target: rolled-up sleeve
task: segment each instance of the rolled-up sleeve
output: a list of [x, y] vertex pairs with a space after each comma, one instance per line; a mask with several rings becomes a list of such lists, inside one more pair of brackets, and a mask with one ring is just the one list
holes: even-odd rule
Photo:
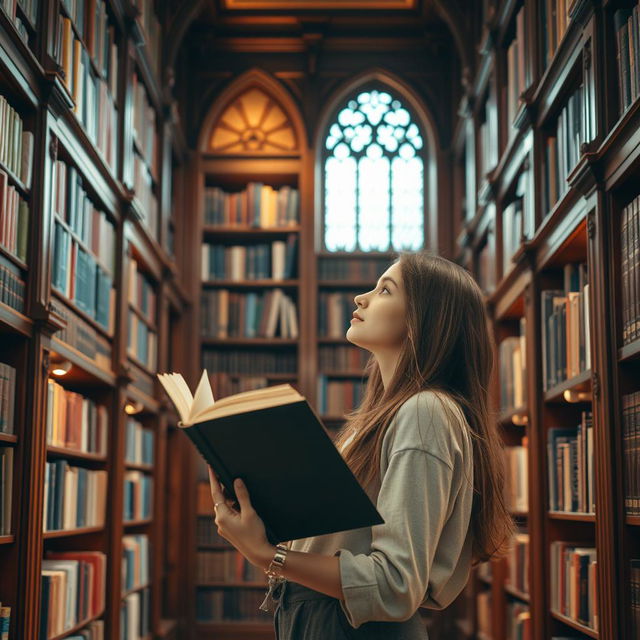
[[340, 604], [351, 626], [355, 628], [368, 621], [401, 621], [409, 619], [417, 610], [428, 589], [430, 570], [439, 538], [447, 518], [452, 487], [452, 468], [448, 463], [426, 450], [412, 448], [398, 450], [392, 454], [382, 481], [376, 505], [386, 523], [372, 527], [371, 551], [367, 554], [354, 554], [347, 549], [337, 549], [343, 594]]

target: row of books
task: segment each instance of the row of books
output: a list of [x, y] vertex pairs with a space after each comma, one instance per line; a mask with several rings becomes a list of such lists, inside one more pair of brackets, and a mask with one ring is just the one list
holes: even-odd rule
[[120, 640], [143, 640], [150, 636], [150, 619], [151, 595], [149, 589], [144, 589], [127, 595], [122, 602], [120, 620]]
[[239, 293], [223, 289], [203, 292], [201, 299], [201, 334], [211, 338], [226, 338], [241, 337], [250, 338], [261, 337], [272, 338], [277, 336], [283, 338], [298, 338], [298, 326], [296, 306], [292, 298], [278, 287], [263, 293]]
[[589, 309], [590, 305], [590, 286], [588, 280], [586, 264], [566, 264], [564, 268], [564, 289], [542, 291], [542, 312], [543, 382], [546, 390], [591, 368], [590, 329]]
[[580, 424], [572, 428], [553, 428], [548, 430], [547, 439], [549, 494], [549, 508], [553, 511], [588, 513], [595, 513], [595, 498], [593, 448], [593, 420], [591, 412], [582, 411]]
[[0, 244], [10, 253], [23, 262], [27, 262], [29, 216], [29, 205], [18, 190], [10, 184], [8, 174], [0, 169]]
[[0, 0], [0, 7], [4, 10], [11, 21], [14, 25], [21, 39], [28, 45], [29, 32], [24, 22], [21, 17], [17, 15], [17, 10], [18, 5], [34, 30], [37, 19], [39, 3], [38, 0], [4, 0]]
[[506, 479], [505, 488], [505, 498], [508, 508], [513, 512], [524, 512], [528, 511], [528, 453], [527, 438], [523, 437], [523, 446], [509, 446], [504, 448], [505, 456]]
[[582, 143], [590, 140], [592, 134], [590, 130], [589, 121], [585, 116], [585, 92], [583, 83], [571, 94], [565, 106], [559, 114], [555, 131], [546, 139], [545, 157], [544, 205], [547, 213], [552, 209], [556, 202], [562, 198], [569, 189], [567, 179], [580, 157]]
[[138, 74], [134, 72], [132, 80], [133, 112], [133, 134], [138, 153], [144, 161], [154, 181], [158, 180], [158, 141], [156, 117], [156, 112], [149, 100], [145, 86], [139, 79]]
[[362, 292], [324, 292], [320, 291], [318, 301], [318, 337], [343, 338], [349, 328], [352, 315], [356, 308], [354, 297]]
[[531, 617], [529, 606], [520, 602], [515, 601], [507, 603], [506, 609], [506, 617], [505, 640], [532, 640]]
[[259, 568], [254, 566], [241, 554], [234, 550], [217, 550], [215, 551], [198, 551], [197, 556], [197, 581], [199, 585], [215, 582], [225, 581], [230, 582], [242, 581], [251, 582], [264, 582], [264, 572]]
[[242, 245], [227, 246], [206, 244], [202, 244], [202, 266], [201, 273], [203, 281], [221, 279], [238, 281], [268, 279], [278, 280], [296, 278], [297, 234], [288, 234], [287, 240], [274, 240], [270, 244]]
[[477, 140], [478, 148], [477, 158], [478, 158], [477, 173], [480, 184], [485, 177], [485, 175], [496, 165], [498, 152], [497, 147], [497, 131], [494, 130], [493, 121], [491, 117], [491, 109], [495, 108], [490, 99], [486, 99], [484, 111], [485, 115], [484, 119], [479, 123]]
[[109, 22], [107, 4], [104, 0], [91, 0], [87, 3], [83, 0], [64, 0], [63, 4], [68, 16], [72, 20], [76, 30], [83, 41], [94, 64], [100, 76], [107, 82], [112, 96], [117, 96], [118, 78], [118, 63], [117, 48], [115, 44], [115, 29]]
[[134, 259], [129, 259], [128, 264], [128, 277], [129, 289], [128, 302], [144, 316], [145, 320], [151, 324], [155, 324], [156, 320], [157, 302], [157, 295], [153, 283], [139, 267], [138, 262]]
[[140, 471], [134, 470], [125, 471], [124, 478], [124, 491], [123, 518], [125, 522], [145, 520], [151, 517], [153, 505], [153, 477]]
[[95, 206], [84, 187], [85, 183], [79, 171], [72, 165], [62, 160], [56, 160], [53, 171], [54, 181], [54, 210], [58, 217], [96, 259], [103, 269], [113, 277], [115, 273], [115, 261], [116, 231], [115, 226], [106, 213]]
[[360, 348], [348, 345], [319, 345], [318, 352], [319, 370], [325, 374], [329, 374], [333, 372], [349, 372], [362, 371], [364, 376], [364, 369], [370, 358], [370, 353]]
[[107, 472], [103, 470], [92, 470], [70, 465], [66, 459], [60, 459], [53, 462], [46, 462], [45, 467], [44, 496], [44, 531], [63, 530], [72, 530], [78, 528], [104, 526], [105, 520], [107, 489]]
[[362, 382], [358, 381], [329, 380], [326, 375], [318, 375], [318, 393], [317, 410], [322, 415], [338, 417], [357, 408], [361, 403], [365, 390], [365, 386]]
[[[515, 36], [508, 48], [507, 53], [507, 85], [505, 88], [507, 96], [507, 114], [508, 122], [512, 125], [520, 104], [520, 96], [526, 88], [526, 82], [525, 61], [527, 54], [527, 34], [525, 26], [525, 14], [524, 7], [521, 7], [516, 16], [516, 25]], [[510, 132], [516, 131], [513, 127], [509, 127]]]
[[47, 392], [46, 434], [47, 444], [57, 447], [62, 447], [86, 453], [92, 453], [106, 456], [109, 426], [107, 407], [80, 394], [66, 389], [54, 380], [49, 378]]
[[154, 456], [154, 433], [153, 429], [147, 428], [142, 424], [133, 418], [128, 418], [126, 423], [125, 450], [125, 461], [129, 463], [138, 464], [153, 464]]
[[500, 404], [502, 412], [523, 407], [527, 405], [527, 394], [526, 341], [526, 317], [520, 317], [520, 336], [506, 337], [499, 345], [500, 379]]
[[154, 188], [154, 180], [145, 161], [136, 151], [133, 155], [133, 186], [135, 194], [140, 206], [139, 212], [142, 218], [142, 223], [153, 238], [157, 238], [159, 217], [158, 200]]
[[15, 407], [16, 385], [16, 369], [8, 364], [0, 362], [0, 433], [14, 434], [15, 430]]
[[613, 22], [616, 38], [616, 51], [619, 97], [619, 112], [621, 116], [626, 110], [637, 98], [640, 93], [640, 48], [639, 44], [640, 26], [640, 7], [637, 3], [634, 7], [624, 6], [614, 12]]
[[65, 227], [56, 220], [54, 227], [54, 239], [52, 273], [52, 286], [81, 310], [107, 330], [112, 333], [114, 324], [115, 294], [112, 277], [96, 261], [93, 255], [87, 252], [73, 237]]
[[259, 606], [264, 597], [264, 587], [258, 589], [198, 589], [196, 595], [196, 619], [201, 622], [216, 622], [231, 621], [254, 622], [268, 622], [272, 615], [260, 612]]
[[13, 447], [0, 447], [0, 535], [11, 535], [12, 531], [12, 508], [14, 451]]
[[0, 253], [0, 302], [16, 310], [21, 313], [24, 311], [26, 286], [25, 280], [21, 276], [19, 269]]
[[[211, 387], [215, 398], [220, 398], [236, 394], [241, 392], [254, 390], [264, 388], [270, 385], [270, 379], [266, 376], [234, 376], [230, 374], [222, 372], [214, 372], [210, 377]], [[291, 381], [297, 380], [297, 374], [291, 373]], [[284, 382], [279, 379], [278, 383]]]
[[338, 258], [332, 257], [319, 260], [318, 267], [318, 277], [320, 281], [325, 280], [361, 280], [366, 283], [372, 283], [376, 281], [389, 265], [390, 260], [386, 258], [382, 259], [368, 258], [364, 258], [356, 260], [345, 258]]
[[[117, 159], [117, 150], [118, 110], [116, 101], [117, 87], [117, 73], [111, 80], [114, 85], [94, 70], [90, 57], [90, 53], [85, 47], [82, 41], [75, 36], [72, 20], [61, 13], [58, 18], [58, 30], [57, 47], [54, 54], [64, 73], [62, 79], [74, 101], [73, 110], [92, 143], [97, 147], [110, 167], [115, 170]], [[117, 68], [118, 52], [116, 42], [111, 40], [109, 55], [111, 62], [111, 68]]]
[[550, 605], [552, 610], [597, 631], [598, 627], [597, 592], [596, 586], [597, 568], [597, 556], [595, 548], [577, 546], [568, 542], [560, 541], [552, 541], [550, 545]]
[[529, 555], [529, 548], [530, 538], [528, 533], [519, 531], [514, 534], [512, 543], [509, 548], [506, 558], [507, 572], [505, 583], [524, 594], [529, 594], [529, 574], [530, 570]]
[[640, 338], [640, 196], [636, 198], [623, 208], [622, 214], [620, 240], [621, 261], [622, 303], [622, 340], [624, 345]]
[[269, 349], [261, 350], [256, 349], [248, 350], [218, 350], [214, 351], [207, 349], [202, 352], [202, 367], [210, 371], [222, 372], [234, 375], [251, 375], [290, 374], [295, 377], [297, 369], [297, 355], [295, 351], [289, 352], [285, 351], [275, 352]]
[[625, 510], [628, 515], [640, 515], [640, 391], [622, 395], [622, 411], [623, 445], [625, 476]]
[[66, 636], [66, 640], [104, 640], [105, 636], [104, 620], [93, 620], [85, 627], [72, 635]]
[[569, 12], [572, 0], [542, 0], [540, 5], [543, 43], [543, 47], [545, 66], [549, 64], [559, 44], [562, 39], [570, 21]]
[[129, 309], [128, 314], [128, 325], [127, 354], [134, 358], [149, 370], [154, 370], [156, 366], [157, 350], [157, 334], [139, 316], [133, 309]]
[[511, 202], [504, 208], [502, 216], [503, 264], [502, 271], [503, 275], [507, 273], [512, 265], [512, 258], [521, 246], [523, 236], [525, 232], [525, 224], [530, 225], [529, 220], [525, 220], [525, 201], [524, 197], [518, 197]]
[[295, 188], [286, 185], [277, 189], [259, 182], [249, 182], [243, 191], [228, 194], [218, 187], [206, 187], [204, 194], [204, 223], [210, 225], [266, 228], [296, 226], [299, 222], [299, 191]]
[[103, 613], [105, 608], [106, 576], [106, 555], [98, 551], [68, 551], [64, 552], [48, 552], [42, 563], [41, 578], [41, 603], [40, 636], [42, 640], [60, 635], [76, 626], [84, 620], [97, 617]]
[[122, 538], [123, 551], [122, 564], [122, 591], [125, 593], [134, 589], [148, 585], [150, 581], [150, 554], [149, 539], [147, 535], [143, 534], [127, 535]]
[[91, 325], [77, 314], [70, 311], [67, 306], [55, 298], [52, 298], [51, 302], [54, 312], [65, 320], [66, 326], [56, 333], [55, 338], [73, 347], [93, 361], [104, 370], [111, 371], [111, 346], [108, 340], [97, 332]]
[[15, 176], [29, 190], [31, 186], [34, 139], [33, 133], [24, 129], [24, 123], [21, 116], [9, 103], [5, 96], [0, 95], [0, 164]]
[[[210, 515], [203, 516], [199, 515], [196, 520], [196, 544], [199, 546], [213, 546], [228, 547], [229, 550], [233, 550], [232, 545], [217, 532], [217, 528], [213, 526]], [[209, 486], [208, 475], [203, 483], [205, 496]], [[211, 499], [209, 494], [207, 502], [208, 511], [211, 511]]]

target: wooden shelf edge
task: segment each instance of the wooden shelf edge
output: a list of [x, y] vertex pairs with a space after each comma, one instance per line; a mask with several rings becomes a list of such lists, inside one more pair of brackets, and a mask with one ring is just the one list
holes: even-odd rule
[[48, 539], [66, 537], [84, 535], [94, 533], [105, 532], [105, 525], [101, 526], [89, 527], [65, 530], [52, 530], [43, 532], [43, 538]]
[[596, 515], [591, 513], [572, 512], [568, 512], [556, 511], [551, 510], [546, 513], [550, 519], [559, 520], [563, 520], [579, 522], [586, 522], [595, 523]]
[[80, 623], [59, 634], [47, 640], [61, 640], [82, 629], [89, 624], [95, 620], [100, 619], [103, 615], [105, 611], [101, 611], [98, 615], [88, 618]]
[[590, 388], [591, 382], [592, 371], [589, 369], [580, 373], [579, 375], [564, 381], [552, 387], [544, 392], [544, 401], [548, 403], [555, 403], [560, 402], [564, 403], [563, 395], [566, 390], [585, 390]]
[[599, 633], [595, 630], [581, 623], [555, 611], [552, 608], [550, 611], [550, 615], [554, 618], [567, 625], [585, 634], [592, 638], [599, 639]]

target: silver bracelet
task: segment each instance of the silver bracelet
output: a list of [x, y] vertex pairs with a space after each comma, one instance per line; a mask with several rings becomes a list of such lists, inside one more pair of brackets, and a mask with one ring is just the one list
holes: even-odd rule
[[268, 567], [265, 572], [268, 578], [281, 578], [281, 572], [284, 566], [288, 549], [286, 545], [280, 543], [276, 545], [276, 551]]

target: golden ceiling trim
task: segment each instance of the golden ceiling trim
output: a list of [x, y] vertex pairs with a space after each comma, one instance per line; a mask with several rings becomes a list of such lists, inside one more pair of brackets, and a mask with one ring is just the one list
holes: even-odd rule
[[355, 9], [370, 10], [410, 10], [416, 8], [417, 0], [289, 0], [221, 0], [223, 7], [229, 10], [315, 10], [338, 9], [351, 10]]

